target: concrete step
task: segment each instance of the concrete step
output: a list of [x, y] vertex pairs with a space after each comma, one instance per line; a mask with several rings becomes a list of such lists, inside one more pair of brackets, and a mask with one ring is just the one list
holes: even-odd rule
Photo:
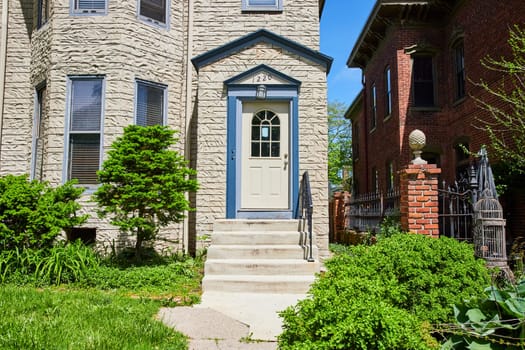
[[319, 271], [319, 262], [307, 262], [306, 260], [290, 259], [207, 259], [205, 266], [205, 275], [292, 275], [307, 275], [312, 276]]
[[213, 228], [214, 232], [226, 232], [233, 231], [248, 232], [261, 231], [265, 232], [276, 231], [287, 231], [298, 232], [299, 226], [299, 220], [257, 220], [219, 219], [214, 222], [214, 226]]
[[296, 231], [261, 231], [251, 232], [229, 231], [214, 231], [211, 236], [211, 244], [216, 245], [292, 245], [300, 245], [304, 240], [303, 235]]
[[[217, 245], [212, 245], [208, 248], [207, 255], [207, 259], [304, 259], [306, 254], [306, 249], [296, 244], [297, 245]], [[314, 249], [314, 257], [318, 256], [316, 249]]]
[[272, 276], [264, 275], [205, 275], [202, 282], [202, 286], [203, 292], [236, 292], [267, 293], [306, 293], [309, 289], [315, 278], [313, 275], [309, 276], [270, 275]]

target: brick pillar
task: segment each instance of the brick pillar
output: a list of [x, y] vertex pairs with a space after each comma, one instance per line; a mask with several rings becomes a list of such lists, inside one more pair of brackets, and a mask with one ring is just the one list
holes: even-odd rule
[[414, 233], [428, 235], [435, 238], [439, 238], [439, 222], [438, 187], [438, 177], [442, 170], [434, 164], [410, 164], [408, 168], [400, 171], [400, 187], [401, 195], [400, 199], [401, 225], [402, 229]]

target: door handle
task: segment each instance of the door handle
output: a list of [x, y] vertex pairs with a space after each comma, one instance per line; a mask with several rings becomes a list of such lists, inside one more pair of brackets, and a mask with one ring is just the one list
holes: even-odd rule
[[288, 159], [288, 155], [286, 152], [284, 155], [284, 170], [286, 170], [289, 162]]

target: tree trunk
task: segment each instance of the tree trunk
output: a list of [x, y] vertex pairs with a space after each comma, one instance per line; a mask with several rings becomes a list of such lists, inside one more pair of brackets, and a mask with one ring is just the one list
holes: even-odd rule
[[137, 238], [135, 246], [135, 257], [137, 261], [140, 261], [141, 259], [141, 252], [143, 239], [142, 230], [140, 229], [138, 229], [137, 236]]

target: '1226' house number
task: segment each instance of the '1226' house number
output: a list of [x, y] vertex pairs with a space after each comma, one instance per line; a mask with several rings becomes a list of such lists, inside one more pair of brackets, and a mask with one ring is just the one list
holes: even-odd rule
[[271, 74], [266, 72], [262, 72], [253, 76], [253, 83], [262, 83], [270, 81], [273, 79]]

